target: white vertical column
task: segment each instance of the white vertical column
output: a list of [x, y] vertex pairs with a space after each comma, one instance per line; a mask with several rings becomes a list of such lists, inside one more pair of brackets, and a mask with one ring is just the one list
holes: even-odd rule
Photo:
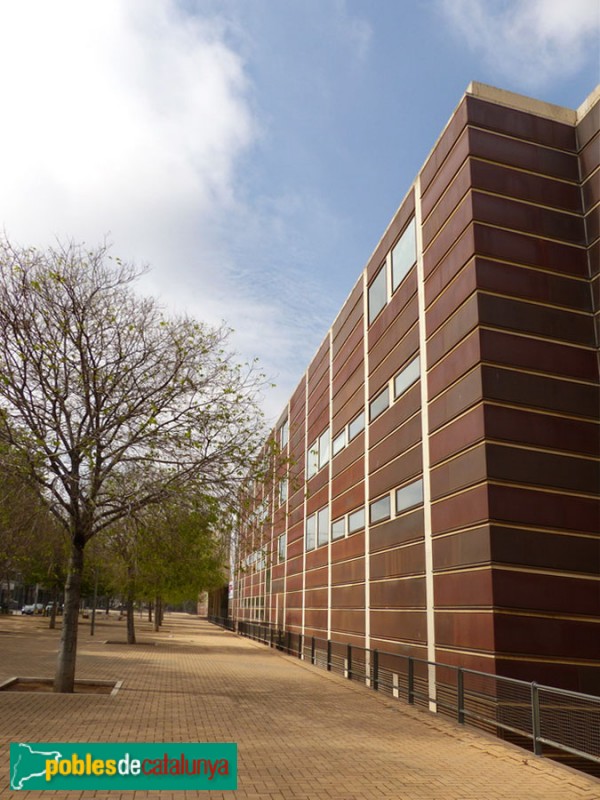
[[330, 328], [328, 336], [329, 336], [329, 435], [330, 439], [329, 448], [329, 462], [328, 467], [329, 471], [328, 488], [328, 507], [329, 511], [328, 516], [329, 520], [328, 543], [327, 547], [328, 553], [327, 614], [327, 639], [331, 639], [332, 597], [332, 565], [331, 561], [332, 551], [331, 531], [332, 513], [332, 471], [333, 459], [332, 448], [333, 426], [333, 337], [332, 328]]
[[364, 477], [365, 499], [365, 565], [365, 647], [368, 652], [370, 646], [370, 531], [369, 508], [369, 445], [370, 441], [369, 430], [369, 373], [368, 350], [368, 292], [367, 269], [363, 273], [363, 350], [364, 372], [364, 413], [365, 417], [364, 440]]
[[[282, 628], [285, 628], [287, 605], [287, 578], [288, 566], [287, 551], [289, 531], [289, 507], [292, 484], [289, 473], [289, 462], [286, 466], [287, 492], [285, 507], [285, 541], [286, 545], [284, 557], [283, 605], [282, 616]], [[291, 400], [289, 400], [287, 406], [287, 431], [286, 456], [289, 460], [291, 445], [291, 435], [290, 421], [291, 411]], [[277, 542], [277, 552], [279, 552], [279, 542]]]
[[[415, 216], [417, 259], [417, 279], [419, 330], [419, 344], [421, 371], [420, 385], [421, 389], [421, 421], [423, 476], [425, 568], [427, 650], [427, 661], [435, 661], [435, 629], [433, 563], [431, 499], [429, 423], [426, 334], [425, 315], [425, 282], [424, 277], [421, 196], [420, 176], [418, 176], [414, 186], [415, 198]], [[436, 696], [436, 672], [434, 666], [429, 666], [428, 671], [430, 706], [431, 711], [437, 711]]]
[[304, 460], [305, 488], [304, 495], [303, 518], [302, 543], [302, 617], [301, 632], [304, 641], [305, 631], [305, 606], [306, 584], [306, 538], [307, 496], [306, 486], [307, 478], [307, 471], [308, 431], [308, 369], [305, 374], [305, 419], [304, 452], [303, 456]]

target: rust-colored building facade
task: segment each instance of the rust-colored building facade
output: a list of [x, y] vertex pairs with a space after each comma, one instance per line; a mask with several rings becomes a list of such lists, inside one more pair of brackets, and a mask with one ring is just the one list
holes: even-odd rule
[[275, 433], [294, 464], [288, 481], [282, 477], [260, 501], [262, 529], [244, 537], [232, 611], [235, 618], [265, 621], [294, 632], [594, 693], [600, 690], [599, 342], [600, 338], [600, 110], [598, 90], [575, 112], [479, 84], [471, 84], [389, 225], [280, 418]]

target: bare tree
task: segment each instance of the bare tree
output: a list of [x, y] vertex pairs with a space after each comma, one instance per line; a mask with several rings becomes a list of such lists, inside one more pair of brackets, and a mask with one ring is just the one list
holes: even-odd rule
[[70, 535], [71, 550], [61, 642], [54, 691], [72, 692], [74, 687], [78, 617], [85, 544], [100, 531], [150, 505], [159, 503], [193, 482], [199, 491], [219, 497], [233, 497], [242, 473], [249, 474], [263, 431], [258, 401], [263, 379], [252, 366], [239, 367], [227, 349], [228, 330], [215, 329], [189, 318], [166, 318], [155, 300], [136, 295], [131, 287], [141, 271], [110, 257], [105, 247], [88, 250], [76, 243], [42, 251], [19, 248], [0, 240], [0, 371], [0, 437], [25, 459], [29, 480]]

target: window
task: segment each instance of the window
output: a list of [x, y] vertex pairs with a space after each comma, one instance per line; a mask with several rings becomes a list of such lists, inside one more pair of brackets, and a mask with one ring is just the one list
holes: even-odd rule
[[279, 505], [283, 504], [287, 501], [288, 497], [288, 482], [287, 478], [279, 480]]
[[415, 219], [413, 218], [392, 250], [392, 291], [395, 291], [416, 261], [416, 232]]
[[357, 511], [350, 514], [348, 518], [348, 528], [350, 534], [365, 527], [365, 511], [363, 507]]
[[316, 440], [309, 448], [307, 455], [307, 479], [309, 479], [313, 476], [318, 472], [318, 443]]
[[423, 483], [422, 478], [401, 488], [396, 491], [396, 513], [413, 507], [423, 503]]
[[369, 416], [371, 422], [389, 407], [389, 389], [387, 385], [384, 390], [371, 401], [369, 408]]
[[282, 449], [286, 447], [289, 437], [289, 429], [288, 420], [285, 420], [283, 424], [280, 426], [279, 433], [279, 438], [280, 446]]
[[365, 425], [365, 415], [363, 410], [354, 420], [353, 419], [350, 423], [348, 427], [348, 440], [350, 441], [358, 435], [364, 429]]
[[331, 528], [331, 537], [332, 541], [342, 538], [346, 535], [346, 518], [342, 516], [342, 518], [333, 522]]
[[346, 429], [343, 429], [340, 434], [334, 438], [332, 445], [332, 455], [334, 456], [342, 450], [346, 445]]
[[318, 468], [321, 469], [329, 461], [330, 443], [330, 433], [329, 428], [318, 438]]
[[385, 263], [381, 268], [368, 290], [368, 305], [369, 325], [374, 320], [387, 303], [387, 291], [386, 268]]
[[420, 376], [420, 358], [418, 356], [410, 362], [394, 379], [394, 397], [397, 398], [409, 388]]
[[370, 504], [370, 522], [375, 523], [389, 518], [391, 513], [390, 502], [390, 495], [387, 495], [375, 501]]
[[325, 507], [318, 512], [317, 517], [317, 545], [320, 546], [328, 543], [329, 537], [329, 508]]
[[286, 558], [287, 537], [285, 532], [278, 537], [278, 563], [284, 562]]
[[316, 527], [316, 518], [314, 514], [306, 519], [305, 534], [305, 548], [307, 552], [314, 549], [316, 545], [315, 539]]

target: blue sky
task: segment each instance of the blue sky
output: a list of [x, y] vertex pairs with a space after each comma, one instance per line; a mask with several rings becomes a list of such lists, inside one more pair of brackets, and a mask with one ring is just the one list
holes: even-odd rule
[[264, 407], [271, 418], [281, 410], [470, 80], [477, 80], [562, 105], [577, 107], [599, 82], [599, 0], [173, 0], [108, 0], [88, 4], [77, 0], [22, 0], [0, 5], [0, 76], [5, 112], [11, 122], [0, 129], [0, 222], [9, 238], [42, 246], [64, 236], [94, 244], [108, 237], [117, 256], [153, 266], [142, 289], [160, 295], [168, 310], [191, 313], [216, 325], [223, 318], [235, 331], [232, 342], [242, 358], [256, 357], [278, 387], [267, 394]]

